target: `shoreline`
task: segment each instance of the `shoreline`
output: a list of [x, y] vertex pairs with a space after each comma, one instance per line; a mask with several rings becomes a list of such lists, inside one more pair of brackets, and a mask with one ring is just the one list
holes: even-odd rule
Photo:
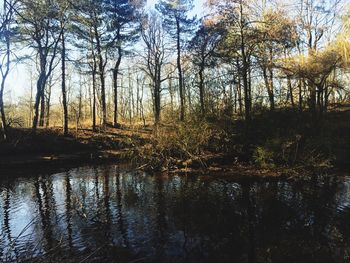
[[238, 163], [233, 164], [225, 163], [226, 156], [221, 156], [222, 158], [215, 156], [215, 160], [220, 163], [208, 163], [204, 166], [195, 165], [170, 169], [165, 169], [160, 171], [147, 169], [148, 164], [143, 163], [133, 164], [133, 157], [130, 153], [131, 148], [121, 150], [111, 150], [89, 151], [76, 152], [67, 154], [42, 154], [30, 155], [28, 154], [2, 157], [0, 160], [0, 179], [4, 179], [2, 172], [9, 172], [22, 175], [28, 172], [35, 172], [39, 169], [44, 172], [58, 171], [76, 168], [84, 166], [97, 165], [127, 164], [132, 166], [134, 170], [144, 171], [149, 174], [166, 175], [191, 176], [198, 176], [229, 180], [237, 180], [241, 181], [248, 180], [270, 180], [291, 179], [310, 180], [317, 173], [326, 173], [330, 176], [338, 171], [340, 171], [346, 175], [347, 168], [332, 167], [328, 169], [316, 171], [313, 169], [307, 169], [304, 167], [287, 167], [265, 168], [258, 167], [252, 164]]
[[[36, 136], [31, 136], [31, 130], [26, 128], [10, 128], [8, 141], [0, 141], [0, 178], [3, 170], [25, 170], [30, 168], [37, 170], [53, 167], [72, 167], [109, 163], [128, 163], [137, 170], [141, 170], [152, 174], [163, 173], [185, 175], [191, 174], [216, 176], [223, 173], [226, 177], [243, 178], [272, 178], [309, 177], [316, 174], [331, 173], [339, 170], [348, 175], [350, 164], [348, 159], [349, 147], [349, 126], [347, 113], [332, 113], [318, 126], [313, 127], [307, 118], [300, 120], [288, 119], [288, 112], [282, 113], [276, 117], [277, 123], [269, 123], [271, 119], [269, 114], [255, 117], [254, 124], [257, 128], [246, 134], [243, 123], [234, 120], [222, 128], [223, 123], [209, 122], [192, 122], [165, 124], [158, 127], [108, 127], [103, 131], [95, 132], [89, 129], [70, 130], [69, 136], [63, 136], [62, 130], [58, 127], [38, 129]], [[281, 132], [288, 132], [288, 136], [281, 136]], [[273, 124], [275, 129], [268, 128]]]
[[104, 162], [110, 162], [115, 161], [122, 162], [127, 160], [128, 150], [120, 150], [116, 151], [112, 150], [102, 150], [100, 151], [83, 151], [70, 153], [52, 154], [41, 154], [31, 155], [27, 154], [2, 157], [0, 159], [0, 169], [19, 169], [42, 166], [61, 165], [66, 165], [75, 164], [80, 165], [97, 163]]

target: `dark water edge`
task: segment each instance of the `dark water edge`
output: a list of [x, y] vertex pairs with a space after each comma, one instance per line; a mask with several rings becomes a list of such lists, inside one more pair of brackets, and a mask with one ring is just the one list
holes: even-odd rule
[[209, 177], [150, 175], [136, 171], [130, 171], [127, 167], [118, 165], [101, 165], [93, 167], [88, 166], [64, 170], [59, 172], [41, 171], [2, 172], [0, 183], [0, 262], [350, 262], [350, 176], [321, 177], [310, 181], [290, 181], [283, 179], [269, 181], [263, 180], [235, 181]]

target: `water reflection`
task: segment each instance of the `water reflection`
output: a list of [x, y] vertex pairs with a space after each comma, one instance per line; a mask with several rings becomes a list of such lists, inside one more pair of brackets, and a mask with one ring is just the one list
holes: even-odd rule
[[64, 179], [65, 179], [65, 183], [66, 189], [65, 187], [66, 193], [65, 204], [66, 212], [66, 216], [67, 232], [68, 242], [68, 246], [70, 250], [73, 250], [72, 228], [72, 213], [71, 194], [72, 190], [71, 183], [71, 177], [69, 172], [67, 172]]
[[128, 172], [116, 166], [103, 166], [99, 167], [85, 167], [54, 175], [39, 175], [0, 182], [0, 218], [1, 224], [0, 261], [5, 262], [27, 261], [66, 262], [235, 262], [350, 262], [350, 178], [343, 178], [316, 180], [307, 183], [282, 181], [264, 182], [260, 181], [239, 183], [214, 180], [205, 177], [151, 176], [137, 172]]
[[127, 229], [128, 227], [124, 219], [123, 212], [122, 198], [121, 185], [121, 177], [120, 172], [116, 169], [115, 175], [116, 201], [116, 209], [117, 219], [116, 221], [118, 229], [121, 235], [121, 241], [120, 243], [122, 247], [129, 247], [128, 239], [127, 234]]

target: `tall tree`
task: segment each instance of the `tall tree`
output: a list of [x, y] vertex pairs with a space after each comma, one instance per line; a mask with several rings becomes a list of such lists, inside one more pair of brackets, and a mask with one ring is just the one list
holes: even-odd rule
[[70, 18], [72, 14], [72, 6], [68, 0], [58, 0], [59, 9], [59, 13], [58, 17], [59, 21], [59, 26], [62, 33], [61, 38], [61, 43], [60, 47], [61, 51], [61, 90], [62, 94], [63, 116], [63, 131], [65, 136], [69, 135], [68, 134], [69, 117], [68, 114], [67, 92], [66, 83], [66, 66], [67, 54], [66, 43], [67, 27], [70, 21]]
[[142, 38], [146, 48], [146, 54], [143, 58], [145, 62], [145, 67], [142, 67], [143, 70], [147, 75], [151, 81], [151, 90], [153, 98], [153, 107], [154, 111], [155, 123], [158, 124], [160, 120], [161, 108], [161, 93], [162, 89], [161, 84], [165, 79], [162, 79], [162, 69], [164, 65], [166, 56], [165, 41], [164, 32], [161, 24], [155, 13], [153, 13], [142, 20], [141, 31]]
[[32, 129], [33, 134], [35, 134], [37, 129], [39, 117], [39, 109], [40, 103], [43, 103], [46, 83], [49, 77], [57, 65], [56, 58], [59, 51], [58, 46], [60, 42], [62, 34], [62, 30], [59, 26], [58, 13], [59, 12], [58, 7], [53, 1], [25, 0], [20, 0], [20, 11], [19, 15], [20, 31], [24, 41], [37, 53], [38, 63], [38, 76], [36, 87], [36, 94], [34, 108], [34, 115]]
[[[340, 12], [341, 4], [342, 0], [300, 0], [298, 10], [300, 33], [301, 37], [300, 42], [300, 46], [301, 54], [307, 52], [309, 56], [314, 56], [317, 51], [327, 42], [323, 40], [334, 33], [335, 21], [337, 17], [337, 13]], [[310, 110], [314, 113], [316, 113], [319, 102], [318, 98], [320, 97], [323, 90], [316, 86], [312, 81], [308, 80], [307, 83], [309, 94], [308, 102]]]
[[135, 17], [138, 6], [134, 3], [128, 0], [105, 0], [105, 7], [106, 13], [109, 18], [108, 23], [108, 27], [110, 32], [113, 36], [110, 45], [112, 50], [113, 56], [116, 56], [114, 65], [112, 70], [113, 72], [113, 100], [114, 104], [113, 119], [113, 123], [116, 128], [118, 125], [118, 76], [120, 72], [120, 68], [122, 57], [125, 52], [125, 48], [128, 42], [132, 42], [136, 41], [137, 37], [136, 22]]
[[214, 8], [214, 20], [221, 20], [225, 27], [225, 36], [223, 39], [221, 46], [221, 55], [225, 60], [230, 59], [237, 68], [237, 71], [239, 75], [239, 79], [242, 83], [244, 98], [245, 119], [248, 121], [251, 119], [252, 99], [251, 71], [252, 57], [258, 42], [257, 34], [251, 14], [252, 10], [251, 6], [249, 4], [250, 1], [238, 0], [233, 1], [227, 0], [210, 0], [209, 2], [210, 6]]
[[[102, 120], [102, 127], [104, 128], [107, 123], [106, 87], [106, 68], [108, 61], [108, 48], [111, 46], [110, 41], [111, 37], [107, 25], [108, 17], [104, 9], [104, 5], [103, 0], [99, 0], [95, 1], [91, 0], [85, 1], [81, 0], [74, 5], [77, 12], [73, 19], [73, 28], [75, 33], [78, 38], [76, 43], [76, 46], [80, 47], [83, 52], [87, 52], [86, 45], [86, 41], [91, 47], [89, 57], [93, 56], [92, 60], [96, 63], [96, 70], [93, 71], [99, 78], [101, 110]], [[92, 78], [95, 78], [94, 74]]]
[[192, 31], [197, 17], [189, 18], [189, 13], [193, 8], [193, 0], [161, 0], [159, 4], [156, 5], [156, 9], [162, 14], [163, 22], [164, 27], [171, 37], [176, 41], [177, 59], [178, 81], [179, 90], [180, 98], [180, 120], [183, 121], [185, 117], [185, 102], [184, 79], [183, 74], [181, 57], [183, 48], [186, 41], [186, 35]]
[[4, 92], [7, 78], [10, 72], [11, 58], [11, 46], [12, 40], [14, 33], [14, 25], [15, 11], [14, 9], [17, 2], [16, 0], [6, 0], [3, 4], [0, 16], [0, 71], [1, 75], [0, 98], [0, 108], [1, 124], [0, 128], [2, 129], [2, 135], [3, 139], [7, 140], [7, 125], [5, 112], [4, 105]]
[[[100, 80], [101, 107], [102, 109], [102, 128], [105, 128], [107, 121], [106, 95], [106, 88], [105, 79], [107, 60], [107, 50], [106, 50], [104, 34], [107, 33], [104, 26], [104, 16], [102, 4], [97, 1], [93, 1], [92, 11], [90, 14], [92, 15], [91, 18], [93, 22], [93, 30], [92, 30], [95, 41], [96, 52], [98, 60], [98, 72]], [[108, 42], [108, 35], [107, 37], [106, 37]]]
[[[293, 20], [287, 17], [283, 10], [273, 9], [263, 9], [259, 23], [257, 24], [258, 34], [257, 38], [260, 38], [255, 54], [258, 64], [261, 69], [270, 105], [270, 110], [275, 110], [275, 87], [274, 83], [275, 75], [275, 61], [283, 56], [286, 52], [294, 47], [297, 41], [297, 34], [296, 26]], [[293, 102], [293, 94], [289, 75], [287, 75], [290, 97]]]
[[[344, 59], [342, 52], [335, 43], [331, 45], [327, 46], [324, 50], [315, 52], [310, 56], [295, 56], [281, 61], [281, 67], [285, 71], [291, 76], [302, 79], [304, 79], [319, 91], [325, 92], [322, 96], [317, 98], [318, 104], [318, 108], [320, 114], [327, 108], [327, 103], [329, 94], [328, 90], [340, 85], [336, 83], [333, 75], [336, 69], [342, 68], [346, 65]], [[321, 92], [318, 92], [319, 96], [321, 96]]]
[[205, 20], [202, 20], [201, 25], [192, 39], [189, 45], [190, 50], [192, 54], [193, 63], [198, 69], [198, 83], [200, 103], [201, 113], [203, 116], [206, 112], [205, 107], [205, 98], [204, 77], [206, 68], [214, 66], [215, 62], [215, 53], [221, 37], [221, 32], [220, 27], [205, 22]]
[[[84, 2], [80, 1], [73, 5], [73, 9], [75, 14], [71, 16], [71, 32], [74, 37], [72, 42], [73, 44], [81, 54], [83, 58], [76, 59], [77, 67], [80, 67], [83, 72], [85, 68], [85, 73], [91, 75], [92, 84], [92, 90], [91, 95], [92, 99], [91, 106], [92, 128], [93, 131], [96, 131], [97, 101], [97, 74], [98, 70], [97, 66], [98, 60], [96, 52], [95, 37], [93, 33], [94, 27], [94, 20], [92, 19], [93, 1]], [[83, 60], [86, 63], [82, 63]]]
[[[77, 37], [75, 40], [75, 45], [84, 53], [88, 53], [87, 57], [91, 62], [89, 63], [92, 70], [93, 88], [94, 99], [93, 108], [94, 113], [93, 116], [93, 128], [95, 131], [96, 114], [95, 116], [96, 110], [95, 95], [99, 94], [100, 96], [102, 128], [106, 127], [107, 121], [106, 87], [106, 67], [108, 63], [108, 52], [113, 45], [114, 40], [110, 32], [110, 27], [108, 24], [109, 18], [105, 8], [104, 0], [95, 1], [91, 0], [85, 1], [81, 0], [74, 4], [74, 7], [76, 11], [76, 15], [72, 19], [72, 29]], [[97, 92], [97, 78], [99, 78], [99, 92]], [[86, 47], [88, 44], [88, 50]]]

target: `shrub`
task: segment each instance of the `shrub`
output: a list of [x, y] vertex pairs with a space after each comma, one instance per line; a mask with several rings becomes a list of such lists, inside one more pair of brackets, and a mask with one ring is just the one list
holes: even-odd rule
[[255, 150], [253, 156], [254, 162], [259, 166], [263, 168], [272, 168], [274, 165], [274, 153], [270, 150], [262, 146], [258, 146]]
[[167, 169], [183, 161], [191, 159], [199, 159], [204, 150], [208, 147], [215, 134], [215, 131], [208, 123], [204, 122], [186, 122], [156, 127], [151, 138], [150, 144], [147, 145], [139, 150], [137, 158], [149, 164], [152, 170]]

